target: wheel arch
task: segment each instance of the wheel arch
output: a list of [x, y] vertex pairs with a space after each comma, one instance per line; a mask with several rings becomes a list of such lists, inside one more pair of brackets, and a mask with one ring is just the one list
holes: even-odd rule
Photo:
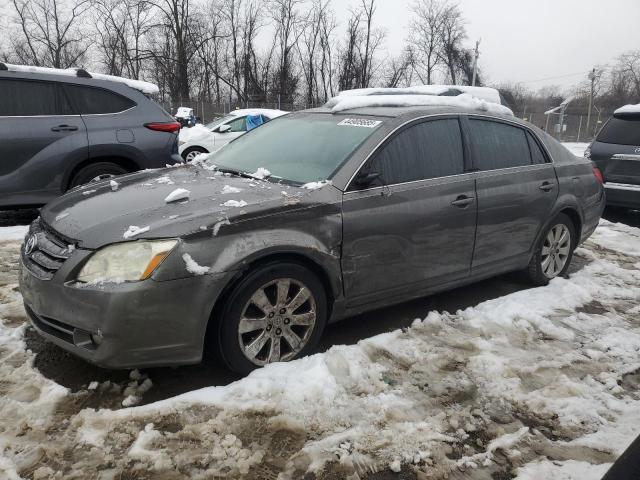
[[63, 187], [65, 192], [69, 189], [74, 177], [84, 168], [93, 164], [107, 162], [116, 164], [127, 170], [129, 173], [137, 171], [141, 169], [140, 165], [134, 160], [128, 157], [119, 155], [103, 155], [105, 156], [92, 157], [82, 161], [73, 166], [68, 172], [63, 183]]
[[210, 313], [204, 339], [203, 354], [207, 354], [211, 345], [217, 345], [225, 303], [234, 289], [248, 274], [256, 269], [275, 262], [286, 262], [298, 264], [308, 269], [315, 274], [324, 286], [327, 303], [327, 319], [331, 318], [334, 302], [338, 296], [341, 286], [338, 282], [332, 282], [328, 268], [312, 256], [299, 251], [276, 251], [274, 252], [265, 252], [243, 263], [243, 267], [227, 282], [216, 299]]

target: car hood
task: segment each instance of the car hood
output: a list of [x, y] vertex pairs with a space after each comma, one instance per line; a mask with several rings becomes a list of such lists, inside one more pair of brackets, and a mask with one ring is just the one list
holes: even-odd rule
[[[178, 237], [201, 233], [206, 230], [216, 231], [221, 222], [234, 222], [307, 207], [322, 202], [320, 192], [254, 179], [225, 175], [197, 166], [190, 165], [156, 170], [148, 170], [117, 178], [113, 182], [105, 181], [80, 187], [47, 204], [41, 211], [41, 217], [45, 224], [81, 248], [95, 249], [108, 244], [129, 240]], [[164, 200], [177, 189], [189, 190], [189, 198], [168, 202]], [[240, 202], [234, 207], [230, 201]]]

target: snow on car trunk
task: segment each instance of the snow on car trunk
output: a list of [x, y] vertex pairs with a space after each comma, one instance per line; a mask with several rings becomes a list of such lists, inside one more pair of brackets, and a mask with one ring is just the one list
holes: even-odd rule
[[379, 335], [350, 346], [335, 346], [326, 352], [288, 363], [270, 365], [228, 386], [206, 388], [135, 409], [68, 409], [69, 393], [33, 369], [33, 353], [25, 351], [22, 336], [26, 325], [16, 287], [17, 242], [5, 242], [0, 253], [0, 453], [0, 477], [37, 474], [50, 478], [86, 478], [88, 472], [101, 472], [102, 478], [155, 474], [170, 478], [268, 478], [297, 479], [312, 471], [319, 478], [367, 478], [373, 472], [386, 469], [422, 472], [426, 478], [553, 478], [595, 480], [640, 431], [640, 398], [636, 386], [640, 377], [640, 272], [639, 229], [603, 221], [594, 236], [576, 252], [577, 271], [568, 279], [557, 278], [548, 286], [520, 291], [455, 313], [428, 311], [409, 328]]

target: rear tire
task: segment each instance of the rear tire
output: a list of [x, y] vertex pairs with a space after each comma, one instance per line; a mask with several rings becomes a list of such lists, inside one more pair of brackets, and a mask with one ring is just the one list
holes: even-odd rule
[[128, 170], [117, 164], [110, 162], [97, 162], [99, 163], [94, 163], [80, 169], [73, 177], [69, 185], [69, 189], [82, 185], [111, 178], [120, 175], [128, 173]]
[[547, 227], [537, 245], [533, 257], [524, 273], [528, 281], [537, 286], [547, 285], [551, 279], [565, 275], [571, 263], [574, 250], [577, 245], [577, 236], [574, 224], [566, 214], [559, 214]]
[[244, 277], [233, 289], [222, 310], [218, 338], [220, 353], [225, 364], [233, 371], [245, 375], [257, 368], [275, 361], [288, 361], [305, 356], [312, 352], [323, 332], [327, 319], [327, 299], [324, 286], [318, 277], [301, 264], [274, 262], [257, 268]]
[[209, 153], [207, 150], [201, 147], [191, 147], [182, 152], [182, 156], [185, 161], [185, 162], [189, 162], [193, 160], [197, 155], [205, 153]]

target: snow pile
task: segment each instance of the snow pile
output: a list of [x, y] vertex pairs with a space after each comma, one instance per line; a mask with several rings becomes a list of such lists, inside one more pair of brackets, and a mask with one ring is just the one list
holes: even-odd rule
[[513, 116], [513, 112], [508, 108], [499, 104], [482, 100], [465, 93], [457, 96], [438, 96], [409, 94], [397, 95], [358, 95], [354, 96], [342, 95], [332, 98], [326, 105], [334, 113], [360, 108], [373, 107], [410, 107], [414, 106], [429, 107], [445, 107], [460, 108], [496, 114]]
[[197, 124], [192, 127], [188, 128], [181, 128], [179, 132], [179, 141], [184, 142], [189, 142], [194, 141], [198, 139], [206, 138], [212, 135], [212, 131], [207, 128], [201, 124]]
[[579, 157], [583, 157], [585, 152], [589, 146], [589, 143], [585, 143], [579, 142], [581, 143], [571, 142], [563, 142], [562, 145], [564, 146], [575, 155]]
[[109, 183], [112, 191], [117, 191], [119, 187], [119, 183], [113, 180], [112, 179]]
[[253, 178], [257, 179], [262, 180], [270, 176], [271, 172], [267, 169], [262, 167], [259, 167], [255, 173], [250, 174]]
[[234, 187], [228, 185], [224, 185], [224, 186], [221, 193], [224, 194], [238, 193], [242, 191], [240, 188]]
[[150, 230], [149, 226], [142, 227], [134, 226], [129, 226], [129, 228], [124, 232], [123, 237], [124, 239], [128, 239], [149, 231]]
[[303, 185], [302, 184], [302, 188], [309, 190], [316, 190], [322, 188], [327, 185], [331, 185], [333, 183], [330, 181], [326, 180], [324, 181], [310, 182]]
[[232, 207], [237, 208], [245, 206], [249, 204], [245, 201], [243, 200], [237, 201], [239, 200], [229, 200], [220, 205], [223, 205], [221, 206]]
[[454, 313], [432, 311], [406, 329], [390, 332], [288, 363], [272, 364], [228, 386], [206, 388], [150, 405], [119, 410], [89, 408], [69, 414], [55, 407], [67, 397], [62, 389], [57, 396], [29, 393], [56, 386], [35, 371], [21, 341], [24, 319], [18, 293], [12, 290], [18, 272], [9, 275], [0, 316], [0, 390], [13, 381], [0, 397], [0, 448], [4, 457], [0, 469], [26, 475], [38, 468], [49, 468], [61, 478], [82, 477], [82, 472], [99, 471], [107, 478], [134, 476], [135, 471], [167, 479], [177, 471], [187, 478], [263, 478], [298, 479], [313, 471], [318, 478], [370, 478], [378, 470], [403, 471], [411, 478], [499, 478], [584, 480], [598, 478], [640, 431], [640, 398], [636, 386], [640, 378], [640, 305], [640, 274], [639, 229], [603, 222], [593, 238], [577, 251], [577, 271], [568, 279], [555, 279], [549, 286], [519, 291]]
[[164, 201], [168, 203], [174, 202], [182, 200], [189, 200], [190, 195], [190, 191], [183, 188], [179, 188], [174, 190], [166, 197]]
[[185, 253], [182, 257], [186, 265], [187, 271], [195, 275], [205, 275], [210, 271], [210, 267], [202, 266], [197, 263], [193, 259], [190, 255]]
[[621, 107], [614, 111], [614, 115], [636, 114], [640, 114], [640, 104], [634, 104], [636, 105], [629, 104], [631, 105], [626, 105], [622, 107]]

